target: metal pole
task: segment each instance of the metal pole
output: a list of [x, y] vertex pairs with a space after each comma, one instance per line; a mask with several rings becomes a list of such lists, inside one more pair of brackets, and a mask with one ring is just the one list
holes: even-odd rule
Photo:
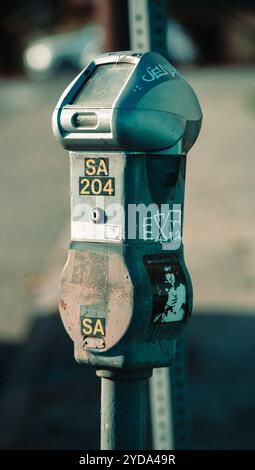
[[[153, 448], [157, 450], [184, 449], [189, 448], [188, 416], [186, 394], [186, 369], [184, 340], [177, 343], [176, 363], [170, 368], [166, 368], [154, 369], [153, 376], [149, 382], [149, 395], [151, 411], [151, 417]], [[167, 58], [168, 54], [167, 49], [167, 0], [129, 0], [129, 22], [131, 49], [144, 51], [151, 50], [159, 53]]]
[[101, 378], [101, 450], [142, 450], [146, 449], [147, 435], [147, 428], [148, 378], [152, 373], [148, 370], [137, 373], [131, 373], [126, 372], [118, 373], [112, 373], [109, 371], [98, 371], [97, 373]]
[[186, 450], [190, 448], [190, 424], [188, 392], [187, 353], [186, 337], [185, 336], [177, 341], [175, 361], [172, 367], [171, 366], [169, 375], [171, 390], [172, 404], [172, 418], [174, 433], [174, 449], [179, 450]]
[[174, 447], [173, 412], [172, 405], [171, 382], [170, 377], [170, 368], [159, 368], [153, 370], [153, 377], [149, 382], [150, 401], [151, 409], [152, 434], [153, 448], [156, 450], [172, 450]]
[[131, 49], [143, 51], [152, 51], [160, 53], [167, 58], [168, 54], [166, 41], [167, 17], [167, 4], [166, 0], [129, 0], [129, 19], [130, 39]]
[[187, 363], [185, 338], [177, 341], [175, 362], [171, 367], [167, 368], [153, 369], [153, 376], [149, 382], [149, 391], [151, 410], [153, 448], [156, 450], [186, 450], [190, 448], [189, 421], [189, 414], [187, 394]]

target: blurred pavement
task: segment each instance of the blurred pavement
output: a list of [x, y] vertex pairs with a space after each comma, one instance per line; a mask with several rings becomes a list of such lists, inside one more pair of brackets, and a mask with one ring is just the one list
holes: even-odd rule
[[255, 298], [255, 211], [254, 207], [255, 199], [254, 185], [255, 181], [255, 163], [253, 141], [255, 118], [255, 69], [221, 68], [215, 70], [205, 69], [186, 74], [198, 94], [204, 115], [204, 120], [201, 135], [190, 153], [187, 171], [185, 227], [186, 259], [191, 275], [194, 287], [194, 300], [197, 307], [210, 310], [221, 309], [228, 310], [232, 313], [241, 311], [254, 312]]
[[[1, 369], [0, 392], [0, 449], [66, 449], [97, 448], [99, 439], [99, 380], [92, 369], [79, 367], [73, 359], [73, 346], [63, 327], [58, 314], [54, 315], [57, 283], [67, 255], [69, 208], [69, 168], [68, 153], [62, 149], [53, 136], [51, 129], [51, 114], [60, 94], [71, 78], [67, 76], [47, 83], [30, 83], [22, 79], [0, 81], [0, 190], [1, 212], [0, 251], [0, 349]], [[204, 114], [202, 133], [188, 157], [184, 238], [187, 264], [193, 280], [195, 305], [193, 318], [185, 332], [188, 348], [189, 372], [189, 392], [191, 419], [191, 449], [254, 449], [255, 380], [252, 372], [255, 360], [254, 338], [255, 334], [255, 253], [254, 182], [255, 166], [253, 144], [255, 109], [254, 69], [219, 69], [188, 70], [183, 72], [198, 94]], [[33, 323], [35, 310], [38, 319]]]
[[1, 300], [0, 323], [1, 339], [19, 339], [26, 334], [34, 307], [34, 296], [41, 284], [42, 270], [46, 268], [51, 256], [50, 251], [56, 244], [64, 224], [68, 222], [69, 208], [69, 169], [68, 154], [61, 149], [53, 135], [51, 128], [51, 115], [60, 94], [70, 80], [70, 76], [47, 83], [31, 83], [26, 80], [6, 80], [0, 82], [0, 193], [1, 215], [0, 250], [0, 290]]
[[[184, 70], [184, 74], [199, 96], [204, 115], [202, 131], [188, 158], [186, 190], [185, 224], [184, 235], [186, 259], [193, 281], [195, 308], [210, 312], [221, 309], [232, 313], [243, 311], [249, 314], [254, 312], [255, 296], [255, 246], [254, 187], [255, 162], [253, 144], [255, 109], [255, 92], [254, 87], [255, 69], [249, 68], [204, 69]], [[0, 160], [0, 192], [1, 210], [0, 255], [0, 290], [1, 300], [0, 323], [1, 338], [11, 340], [23, 338], [31, 321], [35, 296], [47, 279], [43, 275], [61, 237], [62, 249], [58, 250], [56, 271], [51, 276], [55, 281], [53, 288], [57, 285], [59, 272], [65, 261], [67, 250], [67, 242], [63, 232], [68, 238], [69, 202], [69, 170], [68, 153], [62, 149], [53, 136], [51, 128], [51, 114], [60, 94], [71, 79], [67, 76], [44, 83], [31, 83], [22, 79], [1, 80], [0, 85], [0, 139], [1, 143]]]

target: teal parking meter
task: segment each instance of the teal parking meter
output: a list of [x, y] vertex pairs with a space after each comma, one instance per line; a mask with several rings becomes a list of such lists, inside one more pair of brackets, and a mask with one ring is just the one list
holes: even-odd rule
[[192, 306], [192, 285], [185, 262], [182, 242], [186, 156], [197, 137], [201, 126], [202, 114], [196, 95], [188, 83], [161, 55], [152, 52], [140, 53], [127, 51], [101, 55], [88, 65], [69, 86], [60, 98], [53, 115], [53, 129], [58, 141], [70, 152], [71, 192], [71, 240], [67, 261], [62, 274], [59, 293], [59, 308], [64, 325], [74, 344], [75, 359], [80, 363], [94, 366], [100, 376], [105, 378], [148, 377], [153, 368], [172, 365], [176, 341], [191, 314]]
[[70, 85], [59, 100], [53, 115], [53, 127], [55, 134], [63, 146], [70, 151], [71, 185], [71, 241], [68, 259], [62, 275], [59, 297], [59, 306], [62, 319], [68, 333], [74, 342], [75, 356], [78, 362], [93, 365], [98, 369], [147, 369], [170, 365], [174, 356], [175, 342], [191, 313], [192, 305], [192, 286], [184, 260], [182, 238], [186, 154], [198, 136], [201, 124], [201, 110], [195, 93], [181, 75], [161, 55], [151, 52], [146, 53], [121, 52], [101, 55], [84, 70]]

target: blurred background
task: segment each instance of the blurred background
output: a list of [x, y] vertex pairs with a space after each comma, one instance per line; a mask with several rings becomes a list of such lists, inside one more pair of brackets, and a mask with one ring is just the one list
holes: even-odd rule
[[[0, 387], [0, 449], [93, 449], [99, 446], [99, 419], [100, 383], [94, 371], [77, 365], [73, 358], [73, 347], [58, 317], [56, 303], [58, 279], [66, 258], [69, 235], [69, 156], [54, 139], [51, 128], [51, 115], [58, 99], [67, 84], [93, 57], [103, 51], [129, 50], [128, 7], [126, 0], [15, 0], [1, 3], [0, 28], [0, 180], [1, 225], [0, 238], [0, 358], [1, 364]], [[191, 449], [255, 449], [255, 379], [252, 372], [255, 359], [255, 161], [254, 148], [255, 96], [255, 5], [253, 1], [168, 0], [167, 44], [170, 60], [185, 76], [198, 95], [204, 115], [202, 131], [188, 157], [184, 239], [187, 264], [193, 281], [194, 293], [194, 314], [185, 334], [188, 346], [188, 370], [191, 434]]]

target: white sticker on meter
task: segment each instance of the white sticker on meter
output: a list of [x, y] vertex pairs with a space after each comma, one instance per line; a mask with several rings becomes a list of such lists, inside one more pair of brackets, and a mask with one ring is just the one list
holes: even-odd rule
[[110, 240], [121, 240], [121, 227], [117, 225], [106, 225], [105, 228], [105, 237]]
[[119, 242], [123, 240], [124, 232], [123, 187], [123, 178], [125, 159], [124, 154], [96, 154], [78, 153], [70, 152], [71, 181], [71, 237], [73, 241]]

